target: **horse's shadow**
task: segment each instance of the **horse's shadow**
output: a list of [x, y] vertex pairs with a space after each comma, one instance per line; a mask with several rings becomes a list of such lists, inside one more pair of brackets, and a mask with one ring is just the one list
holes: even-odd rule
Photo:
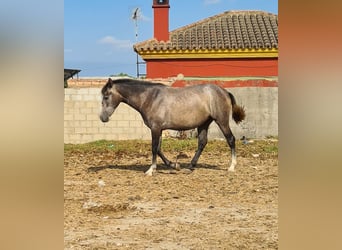
[[[150, 165], [112, 165], [96, 166], [92, 166], [87, 169], [88, 172], [96, 172], [94, 173], [100, 172], [104, 170], [110, 169], [121, 170], [133, 171], [140, 172], [145, 172], [149, 169]], [[203, 164], [199, 164], [194, 168], [190, 168], [190, 164], [183, 163], [185, 164], [180, 164], [180, 168], [183, 169], [187, 169], [193, 171], [194, 171], [201, 168], [205, 169], [218, 170], [222, 170], [222, 169], [215, 165]], [[164, 165], [158, 165], [157, 170], [158, 171], [176, 170], [175, 169], [175, 168]]]

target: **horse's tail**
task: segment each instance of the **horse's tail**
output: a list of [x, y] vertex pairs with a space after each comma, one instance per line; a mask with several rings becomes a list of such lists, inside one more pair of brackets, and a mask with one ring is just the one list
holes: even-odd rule
[[233, 119], [237, 124], [241, 122], [241, 121], [245, 119], [246, 114], [245, 113], [244, 107], [237, 105], [236, 102], [235, 97], [231, 93], [227, 91], [229, 96], [231, 100], [232, 106], [232, 115]]

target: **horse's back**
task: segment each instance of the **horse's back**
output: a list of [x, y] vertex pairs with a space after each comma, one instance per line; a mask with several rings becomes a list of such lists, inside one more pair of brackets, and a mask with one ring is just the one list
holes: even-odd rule
[[221, 105], [223, 106], [230, 105], [230, 99], [227, 91], [221, 87], [217, 85], [211, 84], [200, 84], [198, 85], [194, 85], [178, 88], [168, 87], [162, 90], [160, 96], [163, 100], [163, 102], [168, 102], [174, 104], [172, 106], [176, 105], [176, 106], [180, 105], [186, 108], [190, 108], [189, 106], [193, 105], [193, 108], [198, 107], [196, 108], [207, 106], [207, 107]]
[[231, 101], [228, 92], [223, 88], [217, 85], [213, 84], [200, 84], [202, 85], [197, 85], [186, 87], [191, 92], [196, 93], [200, 97], [202, 105], [204, 105], [208, 108], [210, 115], [214, 120], [219, 119], [226, 119], [222, 117], [228, 117], [231, 109]]

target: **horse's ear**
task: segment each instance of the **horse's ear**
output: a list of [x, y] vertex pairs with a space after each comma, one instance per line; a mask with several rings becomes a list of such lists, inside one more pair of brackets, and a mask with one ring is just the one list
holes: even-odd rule
[[111, 78], [108, 78], [107, 85], [107, 86], [111, 88], [113, 84], [113, 82]]

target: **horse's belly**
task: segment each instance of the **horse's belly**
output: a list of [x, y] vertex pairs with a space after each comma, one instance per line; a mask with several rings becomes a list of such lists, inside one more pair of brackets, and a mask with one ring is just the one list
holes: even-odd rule
[[177, 114], [173, 114], [170, 118], [168, 122], [168, 129], [184, 130], [189, 129], [196, 128], [204, 123], [208, 120], [210, 116], [207, 112], [196, 112], [189, 110], [185, 111], [184, 111]]

